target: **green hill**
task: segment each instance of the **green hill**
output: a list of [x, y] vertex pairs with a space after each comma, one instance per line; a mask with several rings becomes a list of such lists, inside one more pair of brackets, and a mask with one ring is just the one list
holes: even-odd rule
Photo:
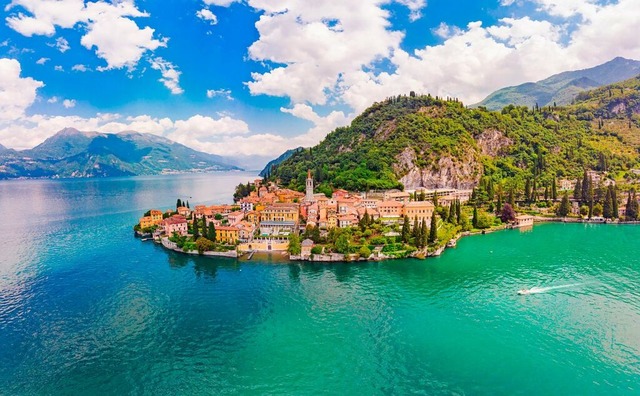
[[575, 105], [566, 107], [548, 107], [533, 109], [526, 107], [508, 106], [498, 113], [481, 108], [468, 110], [460, 102], [443, 100], [429, 96], [398, 96], [374, 104], [353, 120], [352, 125], [334, 130], [317, 146], [296, 153], [272, 169], [271, 179], [280, 181], [282, 185], [303, 191], [307, 168], [312, 170], [320, 191], [341, 188], [356, 190], [399, 188], [471, 188], [489, 180], [499, 183], [505, 189], [515, 188], [522, 189], [527, 179], [535, 179], [538, 187], [548, 185], [555, 177], [579, 177], [585, 168], [616, 172], [628, 170], [639, 163], [640, 131], [638, 127], [640, 80], [635, 78], [628, 81], [580, 94]]
[[579, 93], [583, 91], [626, 80], [640, 74], [640, 62], [619, 57], [601, 65], [588, 69], [564, 72], [535, 83], [531, 82], [512, 87], [503, 88], [491, 94], [481, 102], [471, 107], [483, 106], [491, 110], [499, 110], [508, 105], [522, 105], [532, 107], [536, 105], [543, 106], [554, 105], [569, 105]]

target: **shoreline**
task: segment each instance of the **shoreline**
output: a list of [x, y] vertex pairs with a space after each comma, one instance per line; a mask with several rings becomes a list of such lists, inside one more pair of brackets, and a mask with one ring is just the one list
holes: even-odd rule
[[[184, 251], [178, 247], [166, 237], [160, 238], [160, 240], [147, 238], [145, 234], [136, 231], [136, 236], [143, 241], [152, 240], [167, 250], [192, 256], [230, 258], [239, 260], [247, 254], [256, 253], [280, 256], [284, 258], [290, 263], [304, 262], [315, 263], [340, 263], [373, 262], [407, 259], [425, 260], [430, 257], [437, 257], [441, 255], [448, 249], [455, 248], [458, 241], [464, 237], [488, 234], [507, 230], [524, 229], [531, 229], [536, 225], [547, 223], [597, 224], [608, 225], [639, 225], [640, 221], [592, 221], [579, 218], [567, 217], [566, 218], [534, 216], [534, 222], [531, 226], [519, 227], [512, 227], [504, 225], [488, 229], [462, 232], [432, 252], [424, 251], [416, 252], [406, 257], [395, 257], [382, 254], [372, 255], [367, 258], [360, 257], [356, 254], [345, 255], [336, 253], [322, 254], [315, 258], [303, 258], [291, 255], [285, 251], [264, 251], [240, 252], [236, 249], [228, 252], [216, 252], [208, 251], [201, 254], [196, 250]], [[449, 245], [451, 241], [455, 241], [453, 245]], [[345, 256], [352, 256], [347, 260]]]

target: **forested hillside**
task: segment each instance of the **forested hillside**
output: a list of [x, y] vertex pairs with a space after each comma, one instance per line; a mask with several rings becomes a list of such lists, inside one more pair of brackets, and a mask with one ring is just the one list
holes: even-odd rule
[[312, 169], [319, 191], [329, 191], [332, 187], [356, 190], [399, 188], [471, 188], [480, 184], [495, 183], [501, 188], [522, 190], [528, 179], [538, 188], [549, 185], [554, 178], [568, 177], [579, 178], [585, 169], [606, 171], [617, 177], [633, 176], [628, 170], [638, 165], [640, 144], [639, 114], [640, 110], [640, 77], [579, 94], [573, 106], [535, 108], [508, 106], [498, 113], [483, 108], [469, 109], [457, 100], [415, 95], [393, 97], [374, 104], [353, 120], [352, 125], [334, 130], [319, 145], [298, 152], [274, 168], [270, 177], [283, 185], [302, 191], [307, 169]]

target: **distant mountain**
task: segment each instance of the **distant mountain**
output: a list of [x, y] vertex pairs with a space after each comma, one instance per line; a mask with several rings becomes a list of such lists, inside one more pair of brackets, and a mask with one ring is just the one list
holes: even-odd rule
[[268, 177], [271, 172], [273, 167], [278, 165], [289, 158], [294, 154], [304, 149], [301, 147], [292, 149], [288, 150], [281, 155], [277, 158], [268, 162], [264, 168], [259, 174], [260, 177]]
[[535, 83], [531, 82], [516, 86], [501, 89], [491, 94], [481, 102], [471, 106], [476, 107], [483, 106], [490, 110], [500, 110], [510, 104], [532, 107], [536, 105], [542, 106], [553, 105], [566, 105], [571, 103], [578, 93], [629, 79], [640, 74], [640, 61], [625, 59], [620, 56], [606, 63], [587, 69], [560, 73]]
[[167, 173], [230, 170], [240, 170], [228, 160], [220, 156], [196, 151], [180, 144], [159, 136], [134, 132], [124, 132], [116, 134], [93, 132], [81, 132], [72, 128], [66, 128], [32, 149], [20, 151], [0, 149], [0, 179], [27, 177], [48, 177], [53, 178], [121, 176], [144, 175]]

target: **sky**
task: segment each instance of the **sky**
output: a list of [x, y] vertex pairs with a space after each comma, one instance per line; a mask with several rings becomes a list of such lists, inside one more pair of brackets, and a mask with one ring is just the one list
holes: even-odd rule
[[315, 145], [336, 127], [344, 126], [375, 101], [411, 91], [459, 98], [466, 104], [476, 103], [498, 88], [540, 80], [558, 72], [595, 66], [619, 56], [640, 60], [640, 0], [174, 0], [15, 0], [5, 1], [0, 26], [0, 144], [15, 149], [32, 148], [65, 127], [112, 133], [129, 130], [161, 135], [201, 151], [241, 158], [272, 159], [292, 147]]

